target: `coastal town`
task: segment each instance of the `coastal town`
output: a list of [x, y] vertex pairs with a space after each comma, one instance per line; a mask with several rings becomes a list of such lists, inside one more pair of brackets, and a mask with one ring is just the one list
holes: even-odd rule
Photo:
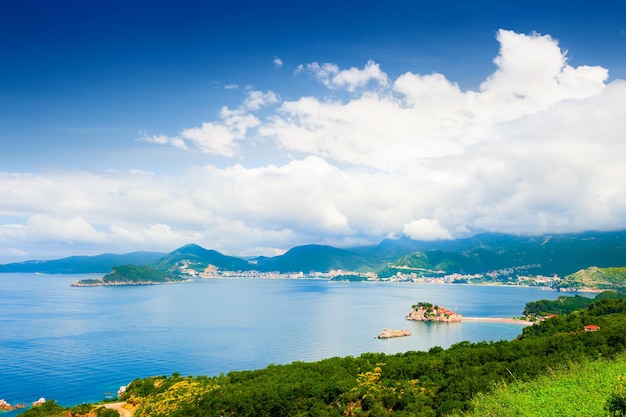
[[380, 276], [376, 272], [349, 271], [338, 269], [332, 269], [327, 272], [291, 272], [287, 273], [275, 272], [265, 272], [256, 270], [242, 271], [235, 271], [221, 270], [211, 265], [199, 272], [189, 267], [180, 268], [180, 274], [192, 278], [210, 279], [221, 278], [285, 279], [323, 279], [333, 281], [371, 281], [394, 282], [408, 282], [424, 284], [449, 284], [453, 283], [476, 284], [495, 284], [532, 286], [554, 288], [562, 280], [558, 275], [548, 276], [540, 275], [536, 276], [519, 274], [517, 270], [510, 268], [475, 274], [446, 273], [439, 271], [402, 269], [390, 276]]

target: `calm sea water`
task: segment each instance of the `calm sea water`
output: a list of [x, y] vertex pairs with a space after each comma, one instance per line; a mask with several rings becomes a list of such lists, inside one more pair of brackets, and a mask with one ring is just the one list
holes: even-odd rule
[[[458, 324], [431, 324], [406, 321], [404, 317], [419, 300], [441, 305], [469, 317], [508, 317], [520, 315], [526, 302], [541, 299], [554, 299], [559, 294], [534, 288], [492, 287], [457, 285], [423, 285], [403, 283], [335, 283], [319, 280], [253, 280], [249, 279], [201, 280], [175, 285], [77, 288], [69, 286], [74, 280], [91, 277], [87, 275], [0, 274], [0, 398], [12, 403], [31, 402], [42, 397], [67, 405], [100, 400], [135, 378], [179, 372], [184, 375], [215, 375], [233, 370], [254, 369], [297, 361], [312, 361], [335, 356], [356, 356], [364, 352], [396, 353], [411, 350], [426, 350], [434, 346], [446, 347], [464, 340], [474, 341], [512, 339], [522, 331], [522, 325], [484, 322], [465, 322]], [[379, 341], [375, 336], [385, 327], [409, 329], [413, 336]]]

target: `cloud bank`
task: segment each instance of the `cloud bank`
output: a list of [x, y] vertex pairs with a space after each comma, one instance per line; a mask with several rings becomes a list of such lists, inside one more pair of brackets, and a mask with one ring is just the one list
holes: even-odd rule
[[[0, 173], [0, 221], [0, 246], [6, 252], [30, 257], [33, 247], [85, 247], [120, 252], [130, 249], [170, 250], [190, 241], [234, 255], [274, 254], [295, 245], [307, 243], [357, 245], [403, 234], [416, 239], [447, 239], [484, 231], [529, 234], [626, 228], [626, 143], [622, 137], [626, 127], [626, 84], [622, 79], [608, 83], [608, 70], [595, 66], [569, 66], [566, 53], [551, 36], [498, 31], [499, 52], [493, 62], [497, 69], [475, 90], [464, 90], [441, 74], [405, 73], [392, 80], [377, 63], [370, 61], [361, 68], [342, 69], [331, 63], [311, 63], [298, 66], [293, 77], [310, 77], [327, 90], [323, 95], [284, 100], [276, 92], [251, 90], [238, 108], [223, 107], [217, 119], [183, 129], [175, 136], [143, 134], [142, 141], [236, 160], [223, 168], [212, 165], [188, 167], [183, 176], [173, 177], [144, 172], [90, 172]], [[262, 148], [266, 163], [246, 167], [246, 160]]]

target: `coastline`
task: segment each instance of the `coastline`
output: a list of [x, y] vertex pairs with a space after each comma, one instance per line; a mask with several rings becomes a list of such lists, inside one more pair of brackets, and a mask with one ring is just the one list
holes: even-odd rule
[[497, 322], [514, 324], [518, 324], [528, 326], [536, 323], [531, 321], [526, 320], [522, 320], [511, 318], [503, 318], [481, 317], [467, 317], [463, 316], [462, 321], [474, 321], [493, 322]]

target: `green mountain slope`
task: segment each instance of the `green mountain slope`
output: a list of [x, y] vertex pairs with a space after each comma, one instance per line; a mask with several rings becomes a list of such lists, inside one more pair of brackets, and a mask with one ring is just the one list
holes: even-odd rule
[[[549, 276], [554, 274], [564, 276], [593, 265], [606, 268], [622, 265], [626, 256], [626, 232], [586, 232], [588, 233], [535, 236], [526, 237], [497, 234], [481, 234], [471, 238], [443, 243], [433, 243], [432, 247], [400, 258], [389, 265], [391, 269], [385, 272], [389, 275], [393, 275], [393, 269], [399, 270], [408, 266], [432, 270], [443, 270], [447, 273], [475, 274], [510, 268], [525, 274], [544, 275]], [[408, 245], [404, 241], [403, 248]]]
[[621, 289], [626, 290], [626, 267], [619, 267], [601, 268], [593, 266], [576, 272], [565, 277], [559, 284], [560, 289], [585, 290]]
[[366, 268], [367, 263], [367, 259], [362, 257], [355, 253], [347, 250], [321, 245], [306, 245], [293, 248], [284, 254], [276, 257], [262, 259], [257, 264], [258, 268], [265, 271], [290, 272], [327, 272], [332, 269], [355, 270]]
[[224, 255], [214, 250], [207, 250], [195, 244], [188, 244], [171, 252], [158, 260], [153, 264], [156, 268], [161, 270], [179, 273], [191, 270], [197, 272], [202, 272], [210, 265], [217, 267], [221, 270], [236, 271], [245, 271], [251, 269], [251, 265], [245, 260], [239, 258]]

